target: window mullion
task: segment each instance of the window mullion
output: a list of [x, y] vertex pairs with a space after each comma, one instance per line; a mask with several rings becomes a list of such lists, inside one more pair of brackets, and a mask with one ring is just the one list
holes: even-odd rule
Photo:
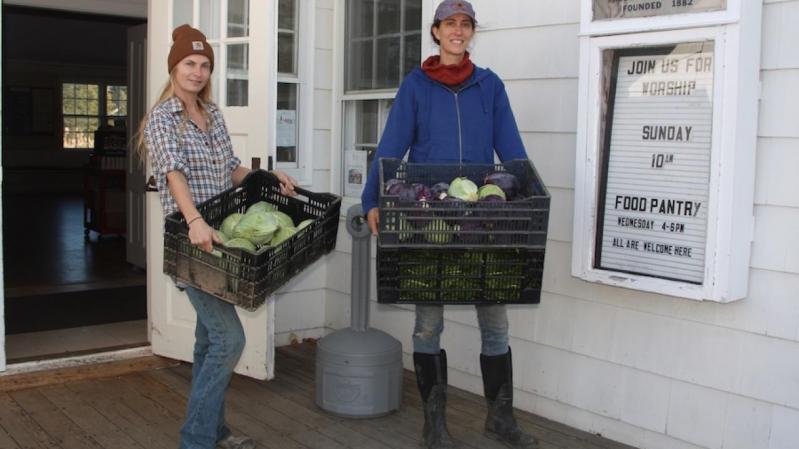
[[401, 0], [400, 5], [400, 21], [399, 38], [400, 42], [399, 61], [398, 67], [396, 68], [398, 72], [398, 79], [401, 81], [403, 78], [404, 73], [405, 57], [405, 37], [404, 33], [405, 29], [406, 1], [408, 0]]
[[372, 59], [371, 82], [371, 88], [374, 89], [378, 85], [377, 80], [378, 45], [378, 36], [379, 0], [373, 0], [373, 19], [372, 42]]

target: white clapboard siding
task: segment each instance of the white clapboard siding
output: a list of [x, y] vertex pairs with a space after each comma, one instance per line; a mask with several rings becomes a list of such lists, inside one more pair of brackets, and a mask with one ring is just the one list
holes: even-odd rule
[[[332, 80], [333, 76], [332, 58], [333, 8], [335, 3], [331, 0], [316, 0], [315, 5], [313, 31], [305, 30], [300, 32], [313, 33], [313, 103], [313, 136], [311, 143], [314, 147], [302, 149], [312, 154], [312, 172], [311, 185], [306, 187], [315, 192], [330, 192], [330, 181], [331, 159], [330, 153]], [[280, 289], [276, 296], [275, 309], [275, 345], [285, 345], [296, 339], [322, 337], [327, 331], [326, 304], [328, 281], [327, 271], [330, 266], [325, 257], [298, 275]]]
[[799, 176], [796, 176], [796, 169], [799, 165], [799, 138], [774, 138], [762, 137], [758, 140], [756, 170], [755, 203], [764, 206], [780, 206], [794, 208], [799, 208]]

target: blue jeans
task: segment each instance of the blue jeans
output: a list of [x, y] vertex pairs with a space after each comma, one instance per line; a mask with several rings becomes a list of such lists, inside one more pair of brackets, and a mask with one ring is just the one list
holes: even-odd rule
[[[502, 355], [508, 353], [508, 322], [506, 309], [505, 305], [477, 305], [476, 308], [481, 335], [482, 345], [481, 351], [483, 355], [490, 356]], [[443, 305], [416, 305], [415, 312], [415, 326], [413, 336], [414, 352], [429, 354], [440, 354], [440, 336], [444, 328], [443, 311]]]
[[181, 435], [180, 449], [215, 449], [218, 441], [226, 437], [230, 432], [224, 422], [224, 396], [235, 366], [241, 355], [245, 342], [245, 337], [241, 323], [233, 305], [206, 293], [188, 286], [186, 292], [197, 314], [192, 373], [192, 384], [188, 403], [186, 420], [180, 431]]

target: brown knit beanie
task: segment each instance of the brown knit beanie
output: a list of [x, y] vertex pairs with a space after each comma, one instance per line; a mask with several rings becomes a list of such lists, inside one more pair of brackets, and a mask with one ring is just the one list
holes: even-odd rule
[[187, 56], [194, 54], [204, 55], [210, 60], [211, 72], [213, 72], [214, 64], [214, 55], [212, 47], [208, 44], [206, 37], [202, 32], [185, 24], [174, 29], [172, 34], [173, 44], [170, 50], [168, 58], [168, 73], [171, 73], [174, 67]]

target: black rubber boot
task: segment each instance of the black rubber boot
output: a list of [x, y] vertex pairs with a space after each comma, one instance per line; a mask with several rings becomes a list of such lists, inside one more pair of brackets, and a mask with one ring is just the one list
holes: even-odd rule
[[449, 449], [454, 447], [452, 440], [446, 425], [447, 374], [447, 362], [445, 350], [441, 350], [439, 355], [419, 353], [414, 353], [414, 363], [417, 383], [423, 401], [424, 415], [423, 437], [425, 446], [429, 449]]
[[532, 436], [522, 431], [516, 422], [513, 412], [512, 358], [510, 347], [506, 354], [495, 356], [486, 356], [481, 354], [480, 359], [485, 395], [488, 405], [488, 412], [485, 427], [485, 432], [488, 437], [497, 440], [514, 449], [533, 449], [538, 447], [538, 441]]

